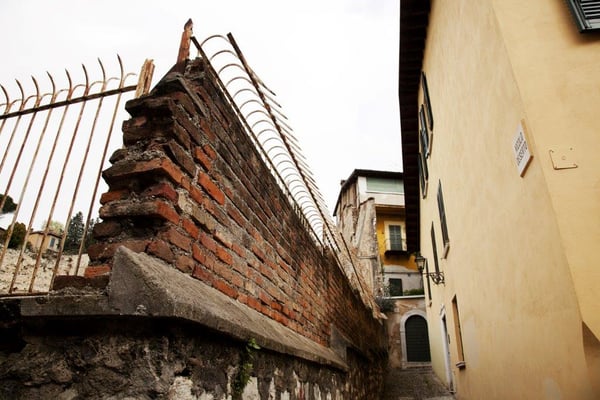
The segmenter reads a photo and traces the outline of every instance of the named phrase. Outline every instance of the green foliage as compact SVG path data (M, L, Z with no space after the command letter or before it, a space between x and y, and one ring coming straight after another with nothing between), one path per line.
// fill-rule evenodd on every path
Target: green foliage
M17 205L13 200L11 196L7 195L6 194L6 199L2 208L0 211L0 215L8 213L10 213L16 210ZM4 194L0 194L0 202L1 204L4 198Z
M417 295L424 295L424 289L422 288L417 288L419 289L415 289L405 290L403 293L404 296Z
M71 218L67 231L64 248L64 253L71 254L78 253L81 241L82 241L85 226L84 225L82 212L78 212L76 215Z
M46 228L46 226L48 227L48 231L59 236L63 234L64 230L64 226L61 222L51 220L50 222L46 221L44 221L42 230Z
M10 248L14 248L14 249L18 248L23 244L25 237L27 229L24 223L15 222L8 246Z
M240 400L246 386L250 379L253 368L254 353L261 348L260 347L254 338L250 338L245 347L245 351L241 355L240 366L237 375L233 384L233 400Z

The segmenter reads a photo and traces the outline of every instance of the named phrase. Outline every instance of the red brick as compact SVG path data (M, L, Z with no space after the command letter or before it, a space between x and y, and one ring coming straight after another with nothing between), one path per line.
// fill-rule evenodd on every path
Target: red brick
M207 192L215 201L221 205L223 205L225 201L225 195L210 178L205 172L199 171L198 175L198 182Z
M213 277L211 273L203 267L201 266L196 266L193 271L192 276L197 279L208 284L212 284Z
M263 304L270 305L272 301L272 298L263 290L259 290L258 295L259 300L260 300Z
M122 189L120 190L114 190L107 192L106 192L101 195L100 202L101 204L105 204L109 202L117 200L121 200L127 198L129 194L130 193L128 189Z
M270 305L271 308L276 311L281 312L282 310L282 306L279 302L275 301L272 301Z
M185 273L190 274L194 271L195 265L195 263L193 259L187 256L185 256L181 255L176 258L175 262L175 266L181 271Z
M289 323L289 319L283 316L282 314L278 313L274 313L274 320L278 322L285 326L287 326Z
M212 162L210 158L205 154L201 147L196 147L194 151L194 156L197 161L203 166L206 171L210 171L212 167Z
M217 158L217 154L212 146L208 144L204 144L203 146L203 150L206 155L211 159L214 160Z
M202 264L206 264L206 258L205 249L201 248L196 244L194 243L192 246L192 252L193 258L197 261Z
M111 268L109 264L103 264L101 265L91 266L87 266L84 272L84 277L88 278L105 275L109 274L111 270Z
M103 243L101 242L93 244L88 247L88 255L91 260L96 260L107 259L113 256L115 252L118 247L123 246L135 252L141 252L145 251L148 244L150 240L126 240L121 242L111 243Z
M144 196L154 196L159 197L175 202L178 200L178 195L177 193L171 184L165 182L161 182L145 190L142 194Z
M240 289L243 289L244 285L244 280L242 276L238 274L233 274L232 278L231 279L231 284L236 287Z
M231 298L236 298L238 293L237 290L232 287L223 281L219 280L215 280L213 283L213 287L214 287L226 295Z
M170 243L175 245L183 250L190 251L191 247L192 240L187 236L181 233L174 227L170 227L167 231L160 234L160 237L166 240Z
M104 219L114 217L129 217L140 216L159 217L169 221L177 225L179 222L179 215L171 205L159 199L140 202L126 201L113 202L102 206L99 211L100 217Z
M160 258L169 263L173 262L175 257L168 243L167 243L162 240L154 240L147 246L147 252Z
M227 209L227 213L239 226L243 228L246 224L246 222L242 216L240 214L235 208L234 206L228 204Z
M239 256L243 258L247 257L246 256L246 249L240 246L236 243L232 243L231 249Z
M191 238L196 239L198 239L200 234L200 230L199 229L194 222L189 219L183 217L182 221L182 225L185 231L189 234Z
M251 246L251 250L261 262L264 262L266 258L266 257L262 250L257 247L255 243Z
M214 253L216 253L217 249L217 245L215 241L213 240L211 236L201 231L200 236L200 242L209 250Z
M191 198L199 204L202 204L206 199L204 192L194 185L190 185L188 192Z
M216 140L216 136L212 130L208 122L205 118L201 118L200 121L200 127L202 132L210 141L214 141Z
M248 297L247 305L252 308L258 311L260 311L262 307L261 303L256 298L252 297Z
M216 250L217 250L216 253L219 259L220 259L227 264L230 265L233 263L233 259L231 254L224 248L220 246L218 246Z
M93 228L93 234L95 238L117 236L122 230L121 226L118 222L114 221L106 221L100 222L95 224Z
M184 175L178 166L165 156L161 158L156 158L146 161L134 161L130 160L117 163L104 171L103 175L108 184L110 185L119 183L124 186L123 183L128 181L140 175L160 175L169 177L174 183L180 183Z

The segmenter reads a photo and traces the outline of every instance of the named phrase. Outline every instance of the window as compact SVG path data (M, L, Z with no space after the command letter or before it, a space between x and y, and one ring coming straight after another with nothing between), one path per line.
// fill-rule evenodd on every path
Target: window
M437 197L438 207L440 219L442 233L442 237L444 246L444 250L442 258L445 258L448 252L450 243L449 238L446 217L444 202L443 198L441 180L439 183Z
M424 107L422 104L419 111L420 139L420 143L421 151L426 159L430 154L429 147L429 133L427 128L427 124L425 118L425 114Z
M386 251L401 251L405 250L403 245L402 234L402 227L399 225L387 225Z
M437 251L435 232L433 223L432 223L430 232L431 234L431 238L433 253L434 264L436 273L439 273L440 269L439 270L439 265Z
M577 26L580 33L586 33L596 31L600 31L600 0L567 0L567 4L568 4Z
M391 297L398 296L402 296L403 292L402 279L392 278L391 277L388 281L389 295Z
M404 188L402 179L385 178L373 177L367 177L367 191L376 192L399 193L404 193Z
M428 172L427 163L422 154L423 153L419 153L417 162L418 160L419 175L421 188L422 198L425 198L427 194L428 182Z
M434 124L432 111L428 88L428 86L426 76L424 72L422 72L422 86L423 96L425 104L425 111L427 115L427 119L429 124L429 130L433 131Z
M455 365L460 369L465 368L462 334L459 314L457 300L455 295L452 301L453 315L456 343L458 357L458 361Z

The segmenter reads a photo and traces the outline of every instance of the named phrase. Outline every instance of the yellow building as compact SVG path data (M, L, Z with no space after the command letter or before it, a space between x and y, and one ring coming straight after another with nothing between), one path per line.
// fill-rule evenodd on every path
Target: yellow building
M494 0L401 0L399 86L405 187L407 246L410 253L419 251L424 258L427 309L433 369L463 399L600 399L600 252L596 249L600 239L600 37L600 1Z
M423 282L412 255L407 252L406 239L405 208L403 174L398 172L357 169L342 183L334 214L337 219L337 225L358 264L358 270L374 296L378 299L383 312L387 315L386 325L388 334L389 366L400 368L415 366L429 365L430 359L425 303L423 292Z
M27 240L36 251L40 251L44 252L48 250L54 252L58 252L60 249L61 236L53 233L49 231L45 236L43 231L32 231L28 236Z

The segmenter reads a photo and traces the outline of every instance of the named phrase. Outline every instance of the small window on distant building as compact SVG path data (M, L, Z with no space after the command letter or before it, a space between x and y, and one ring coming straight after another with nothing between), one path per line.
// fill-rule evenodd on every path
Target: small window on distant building
M402 279L392 278L390 278L388 282L389 282L389 296L391 297L398 296L402 296L403 292Z
M403 181L400 179L387 178L371 177L367 177L367 191L374 192L401 193L400 194L404 193L404 188Z
M600 0L567 0L567 4L568 4L577 26L580 33L585 33L589 32L600 31Z
M388 233L386 250L395 251L401 251L405 249L402 242L402 227L399 225L388 225Z
M52 249L54 249L55 245L55 238L51 238L50 241L50 246L48 246Z

